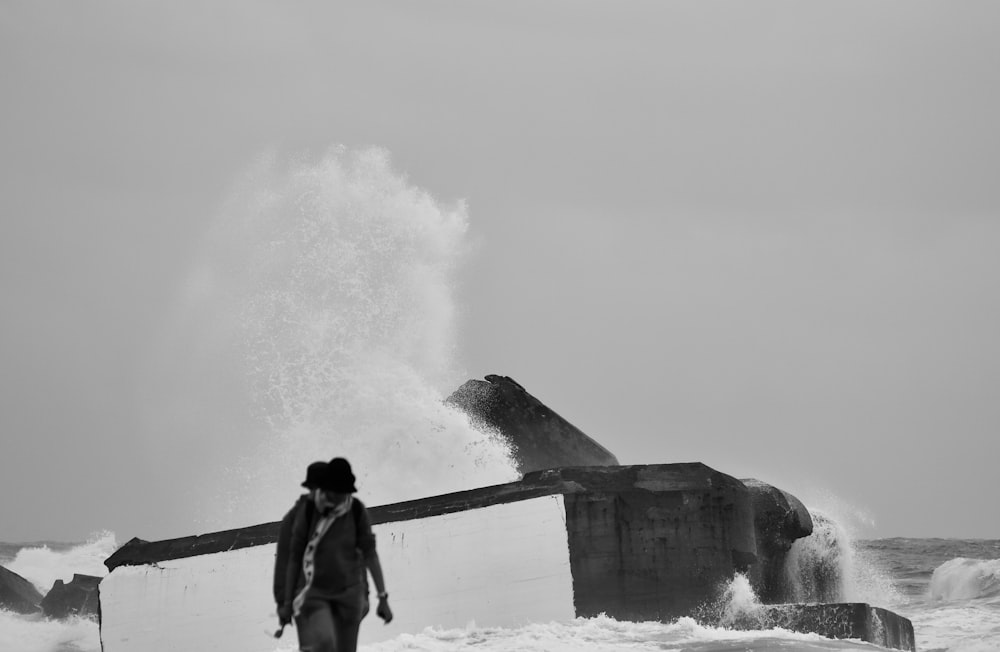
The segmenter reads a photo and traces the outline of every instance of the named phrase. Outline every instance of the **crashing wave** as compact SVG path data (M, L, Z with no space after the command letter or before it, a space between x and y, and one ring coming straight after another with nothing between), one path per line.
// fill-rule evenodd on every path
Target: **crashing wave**
M941 601L967 600L971 599L1000 597L1000 559L985 560L981 559L956 558L946 562L934 570L929 589L931 599Z

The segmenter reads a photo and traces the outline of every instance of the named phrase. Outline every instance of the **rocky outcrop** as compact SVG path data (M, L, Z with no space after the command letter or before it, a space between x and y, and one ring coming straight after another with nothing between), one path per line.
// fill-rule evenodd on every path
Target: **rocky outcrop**
M31 582L10 570L0 566L0 608L17 613L26 614L38 612L41 608L42 595Z
M512 379L506 376L486 375L485 381L469 380L444 401L463 410L476 422L496 431L511 446L512 456L521 474L545 469L570 466L606 466L619 464L616 457L606 449L538 400Z
M797 539L809 536L813 531L813 522L810 514L801 501L784 491L755 479L743 479L743 484L749 489L754 515L754 522L757 544L758 565L751 575L758 596L763 603L791 602L795 599L785 587L784 576L785 562L793 543Z
M80 574L75 574L69 584L60 579L55 581L51 589L41 601L40 605L45 615L51 618L66 618L70 616L76 616L98 618L100 609L99 590L100 577Z

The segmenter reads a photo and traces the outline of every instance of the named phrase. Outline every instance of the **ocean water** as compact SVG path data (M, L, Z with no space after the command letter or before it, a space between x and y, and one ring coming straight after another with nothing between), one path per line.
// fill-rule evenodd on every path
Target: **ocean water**
M864 601L889 609L912 620L920 652L997 652L1000 648L1000 540L896 539L836 542L845 578L843 599ZM620 622L606 616L562 622L540 622L517 628L481 628L472 623L461 629L428 628L422 632L362 648L368 652L414 651L447 652L476 649L485 652L592 652L683 651L692 652L870 650L881 649L858 641L841 641L780 630L748 631L724 627L706 627L687 617L673 622ZM103 531L85 543L0 543L0 564L32 581L44 593L55 579L70 580L74 572L104 576L103 560L118 546L114 534ZM58 621L0 611L0 650L7 652L100 652L98 623L84 618ZM756 604L747 584L736 578L720 600L733 616L753 608ZM293 652L295 635L290 631L275 645L275 651ZM829 539L817 539L805 545L828 548ZM363 627L377 627L381 624L372 617ZM859 578L878 578L860 588Z
M463 203L443 204L395 170L386 151L333 149L318 160L286 163L264 158L237 184L207 234L159 342L150 342L149 380L138 389L152 416L142 436L166 456L182 450L194 484L196 463L208 469L195 504L180 495L178 511L205 507L197 531L214 531L277 520L298 494L298 481L308 462L342 453L355 463L367 503L374 505L510 481L517 477L502 441L442 402L467 377L456 360L460 309L453 296L454 278L469 251L469 214ZM818 524L814 536L796 543L787 578L803 602L819 599L807 579L818 564L838 575L835 593L823 599L869 602L913 619L920 651L1000 652L1000 542L945 539L860 540L852 534L848 518L824 505L808 505ZM368 652L396 650L569 651L769 651L874 650L872 645L776 630L744 631L724 626L706 627L687 617L671 623L631 623L600 617L563 622L540 622L513 629L477 627L474 622L459 630L428 629L367 648ZM133 534L104 531L83 542L0 543L0 564L32 581L44 594L56 579L70 580L74 573L105 575L103 560ZM87 619L55 621L0 611L0 652L99 652L98 623ZM746 581L736 576L713 607L735 622L757 605ZM234 461L216 454L231 450L234 429L245 455ZM294 650L294 634L276 642L274 650Z

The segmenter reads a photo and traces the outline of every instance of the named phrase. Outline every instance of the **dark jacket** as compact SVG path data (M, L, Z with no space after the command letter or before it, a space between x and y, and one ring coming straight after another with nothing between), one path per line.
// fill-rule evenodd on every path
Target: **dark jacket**
M355 589L367 595L367 560L375 550L375 540L366 508L360 500L354 498L350 515L338 518L323 537L316 552L315 562L316 572L313 582L313 589L320 593L331 594L347 589ZM274 595L276 603L290 605L305 583L302 567L304 551L319 515L310 496L306 495L299 498L295 505L282 519L277 547L274 580Z
M311 508L316 510L310 494L301 495L294 505L281 520L277 544L273 584L273 593L276 604L280 607L285 601L286 590L285 586L289 560L289 552L292 528L296 514L300 511Z

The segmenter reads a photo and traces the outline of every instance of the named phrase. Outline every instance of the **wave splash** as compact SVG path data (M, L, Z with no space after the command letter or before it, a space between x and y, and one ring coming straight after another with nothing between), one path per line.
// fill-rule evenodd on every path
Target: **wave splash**
M391 168L388 153L377 148L354 152L338 146L316 163L299 162L283 166L263 158L232 194L206 242L205 251L186 288L188 314L202 313L201 325L216 332L222 323L238 348L250 412L262 434L216 482L226 508L204 516L218 527L233 527L279 519L295 497L306 466L313 461L344 455L353 463L363 499L370 504L381 504L516 480L518 476L501 439L474 426L464 414L443 404L443 399L465 379L455 374L456 309L452 295L452 276L466 252L468 219L464 204L444 205Z
M115 534L109 531L93 533L84 543L52 543L30 544L18 549L11 558L3 561L3 566L28 580L45 596L57 579L70 582L76 573L104 577L108 572L103 562L118 546ZM16 650L20 652L99 652L101 648L97 621L89 618L73 617L63 620L47 619L40 613L29 615L14 614L0 609L0 650Z
M937 601L950 601L1000 597L1000 560L996 559L988 560L964 558L954 558L936 568L932 575L929 590L930 599Z
M108 531L101 531L90 536L86 542L69 546L52 544L34 545L20 549L11 561L4 564L5 567L28 580L44 595L49 591L56 580L71 581L75 573L102 577L108 573L103 563L118 547L115 534Z
M786 590L791 602L862 602L885 607L897 604L902 599L899 590L874 559L860 551L856 544L850 506L821 509L810 506L809 510L813 520L813 534L794 541L785 561L784 576Z

